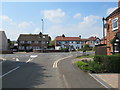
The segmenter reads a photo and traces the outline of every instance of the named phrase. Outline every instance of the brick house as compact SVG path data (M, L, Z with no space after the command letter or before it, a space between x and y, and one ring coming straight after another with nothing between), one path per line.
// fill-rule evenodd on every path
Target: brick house
M20 34L19 38L18 39L18 50L21 51L27 51L25 50L29 51L36 50L40 50L48 48L49 40L49 36L47 34L43 34L42 33L38 34Z
M106 36L107 50L107 55L112 55L113 54L120 53L120 33L119 35L120 31L120 0L119 0L118 7L118 8L109 15L106 19L106 24L109 26L105 29L107 30L106 33L107 33Z
M75 50L83 48L83 47L86 43L88 39L81 39L81 36L77 37L69 37L61 36L57 36L55 39L55 48L56 50L60 50L62 48L68 48L70 50Z
M96 44L97 45L101 44L101 40L97 37L96 36L93 36L89 37L87 42L86 45L87 43L90 47L94 48Z

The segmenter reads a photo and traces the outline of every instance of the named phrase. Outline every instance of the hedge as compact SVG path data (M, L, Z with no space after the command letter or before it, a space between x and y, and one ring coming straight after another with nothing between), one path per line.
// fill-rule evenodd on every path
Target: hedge
M109 56L103 55L98 55L94 57L94 60L95 62L103 64L104 67L106 72L116 73L120 73L120 55L113 55Z
M120 55L113 55L109 56L103 55L99 55L95 56L93 61L90 61L86 63L87 62L79 61L77 62L77 66L81 69L85 71L88 71L96 73L120 73Z

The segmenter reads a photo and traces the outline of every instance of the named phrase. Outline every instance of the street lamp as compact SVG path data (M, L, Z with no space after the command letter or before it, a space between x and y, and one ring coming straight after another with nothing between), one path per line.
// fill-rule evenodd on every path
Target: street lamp
M42 25L42 32L43 34L44 26L44 21L45 20L41 19Z
M102 19L103 23L103 41L105 45L105 26L104 21L107 20L103 17Z
M43 42L43 33L44 25L44 21L45 20L41 19L42 25L42 29L41 33L42 31L41 41L42 53L44 51Z

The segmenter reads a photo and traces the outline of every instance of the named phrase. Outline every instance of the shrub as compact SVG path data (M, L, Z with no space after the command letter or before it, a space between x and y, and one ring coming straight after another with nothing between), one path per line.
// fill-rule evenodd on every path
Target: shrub
M112 56L100 55L102 56L98 55L100 56L95 56L94 59L94 61L99 63L103 64L106 71L109 72L116 73L120 73L120 55L110 55Z

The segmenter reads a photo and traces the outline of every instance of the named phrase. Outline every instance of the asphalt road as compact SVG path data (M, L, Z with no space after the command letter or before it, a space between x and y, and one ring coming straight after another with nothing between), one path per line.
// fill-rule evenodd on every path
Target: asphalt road
M2 88L104 88L103 86L91 77L86 73L82 71L72 64L72 62L74 58L77 54L79 55L82 53L78 52L70 53L42 53L38 54L34 53L22 54L17 54L3 55L2 58L6 59L2 62L0 62L0 65L2 65L2 74L0 77L1 80L2 78Z

